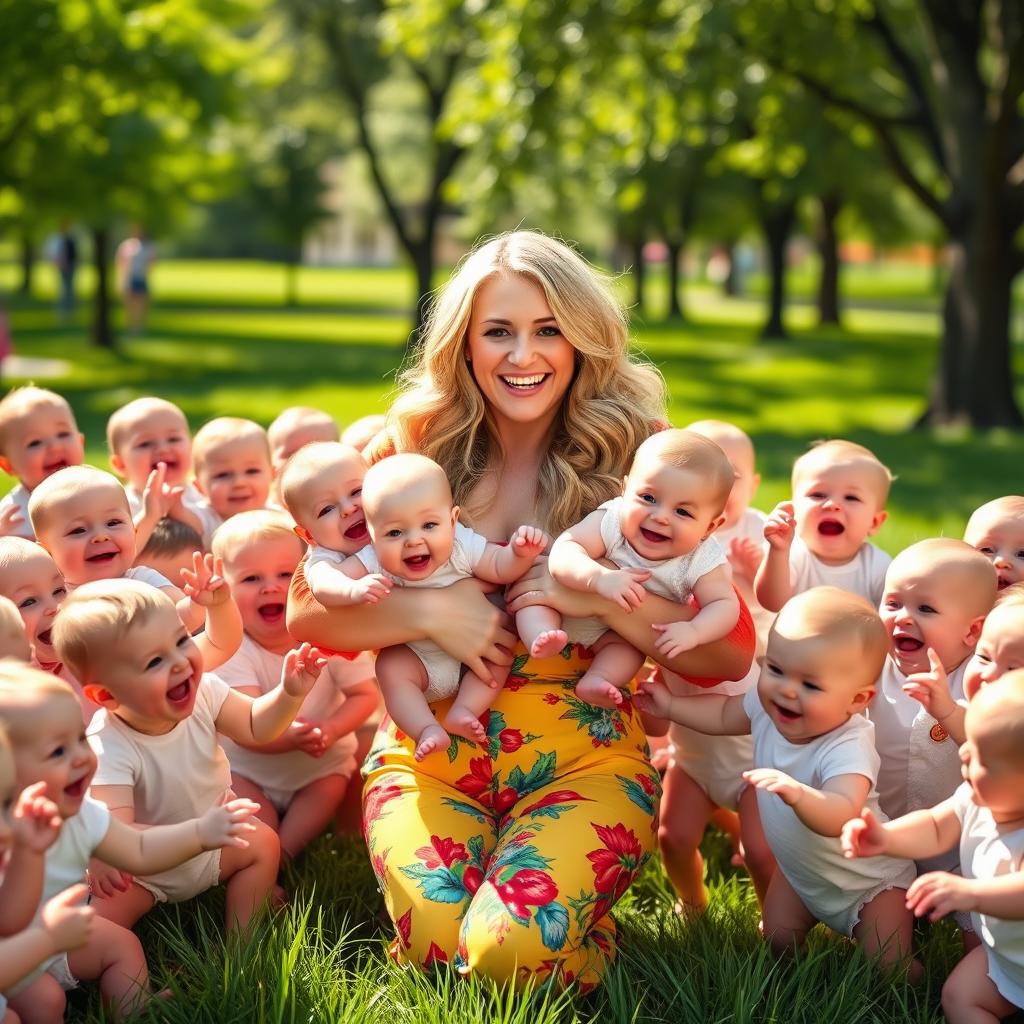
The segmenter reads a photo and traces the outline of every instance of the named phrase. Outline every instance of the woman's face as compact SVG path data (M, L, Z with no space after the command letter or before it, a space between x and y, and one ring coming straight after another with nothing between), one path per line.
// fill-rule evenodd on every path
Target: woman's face
M562 333L540 286L528 277L512 274L497 274L483 283L477 292L470 320L466 353L473 375L495 418L511 423L530 424L547 419L552 420L571 383L575 367L575 349Z

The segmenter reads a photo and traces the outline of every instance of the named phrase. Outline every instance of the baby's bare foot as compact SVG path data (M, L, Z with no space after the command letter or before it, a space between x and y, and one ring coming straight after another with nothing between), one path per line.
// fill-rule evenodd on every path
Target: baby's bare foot
M419 736L413 757L418 761L437 751L447 749L451 741L449 735L440 724L433 724L425 728Z
M621 705L623 698L620 689L608 681L597 676L587 674L578 683L575 690L577 697L599 707L610 708L615 708Z
M479 718L466 708L452 707L446 716L444 722L445 727L449 732L482 745L486 744L487 738L486 730Z
M568 642L566 631L558 629L542 632L536 638L530 648L530 655L534 658L544 658L553 656L561 652Z

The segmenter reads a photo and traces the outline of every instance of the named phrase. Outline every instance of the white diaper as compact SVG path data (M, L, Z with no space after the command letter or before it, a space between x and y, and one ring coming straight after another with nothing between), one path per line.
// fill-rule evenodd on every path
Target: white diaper
M428 679L428 685L424 695L427 702L431 703L449 698L458 691L461 674L461 664L434 644L416 642L408 645L424 665Z
M704 792L715 806L728 810L737 810L740 796L747 784L741 773L753 767L753 740L751 735L731 736L710 736L672 722L669 729L670 753L673 764L683 770Z
M152 894L157 902L177 903L190 899L219 884L221 849L204 852L176 867L164 872L144 877L136 877L136 882Z
M58 983L64 992L76 989L79 983L71 972L66 953L62 953L50 958L15 985L9 989L8 994L12 996L18 995L45 973L50 974ZM6 1003L0 995L0 1017L2 1017L6 1007Z
M608 626L599 619L595 618L567 618L563 620L562 627L566 633L570 642L580 644L586 647L592 647L608 630Z

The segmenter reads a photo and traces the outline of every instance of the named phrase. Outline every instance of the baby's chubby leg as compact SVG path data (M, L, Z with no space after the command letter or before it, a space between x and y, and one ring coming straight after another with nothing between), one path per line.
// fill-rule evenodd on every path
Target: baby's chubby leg
M99 980L101 993L106 1004L117 1020L138 1012L150 1000L149 977L145 956L138 938L129 930L110 921L97 918L94 923L92 935L87 946L68 953L68 965L72 974L80 980Z
M400 730L416 740L415 759L420 761L429 754L447 748L451 741L447 732L437 721L424 696L429 681L426 669L416 653L406 646L401 645L383 649L376 660L376 672L388 713Z
M554 609L541 605L522 608L515 616L515 624L520 637L533 658L543 658L556 655L563 649L568 641L567 633L561 628L561 615Z
M987 955L983 946L977 946L970 951L956 966L945 982L942 991L942 1009L948 1024L993 1024L1014 1013L1018 1008L1004 998L988 975Z
M760 904L764 906L769 884L777 869L776 863L763 828L759 812L755 786L746 786L740 794L739 801L740 838L743 860L751 879Z
M253 822L257 827L256 831L246 834L247 847L227 846L221 849L219 880L226 883L226 927L229 932L236 929L243 933L252 921L269 903L275 884L280 864L280 844L277 834L263 822L258 820Z
M909 964L912 979L923 970L920 964L910 962L914 917L906 905L906 888L892 888L878 894L862 907L859 919L853 930L853 935L869 958L877 958L882 966L887 969Z
M677 764L670 762L664 777L664 786L658 828L658 839L664 867L679 900L676 911L693 915L701 913L707 908L707 895L703 882L703 861L699 849L707 821L715 807L701 787Z
M93 895L90 904L98 916L125 929L129 929L154 906L155 899L152 893L133 881L127 890L108 897Z
M11 1012L16 1012L15 1020L19 1019L24 1024L63 1024L66 1006L66 995L57 980L48 973L44 973L10 999ZM3 1019L3 1024L9 1024L7 1015Z
M282 855L292 859L298 856L310 842L321 834L332 819L346 791L349 781L346 777L334 774L313 781L296 793L284 814L278 831Z
M599 707L614 708L623 702L622 690L636 674L644 662L644 655L612 631L608 631L594 644L595 656L589 669L576 685L575 692L577 697Z
M493 704L506 680L510 666L500 666L487 662L497 686L493 687L479 678L475 673L467 671L460 682L458 693L444 720L444 726L449 732L483 745L488 739L481 717Z
M280 822L279 816L273 803L266 795L261 787L251 780L233 772L231 786L233 791L237 797L249 799L258 804L259 809L255 816L276 832L278 831Z
M780 870L776 871L769 885L763 908L763 935L770 943L774 954L781 956L802 950L808 932L818 922Z

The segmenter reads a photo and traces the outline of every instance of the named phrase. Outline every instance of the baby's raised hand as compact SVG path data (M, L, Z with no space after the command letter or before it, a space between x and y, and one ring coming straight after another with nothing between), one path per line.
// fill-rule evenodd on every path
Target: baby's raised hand
M94 859L89 862L88 873L88 878L90 890L94 895L104 898L112 898L119 893L128 891L134 879L132 875L115 868L99 860Z
M733 571L736 576L752 583L763 558L764 552L762 546L748 537L735 537L730 542L728 558Z
M803 794L804 786L787 774L772 768L762 768L743 771L743 778L754 787L779 796L787 805L794 806L800 799Z
M160 461L150 473L143 490L142 501L146 518L160 519L168 516L172 508L180 503L184 493L184 488L180 486L171 486L166 483L166 464Z
M652 623L652 629L659 635L655 643L656 650L663 656L670 659L697 646L700 641L696 631L691 623L683 621L666 624Z
M182 590L194 603L206 608L212 608L226 603L231 597L230 589L223 575L223 559L197 551L193 555L193 570L181 569L181 575L183 583Z
M282 669L281 684L288 695L294 697L304 697L309 693L327 662L321 652L307 643L303 643L297 648L291 650L287 653Z
M90 892L87 885L80 883L63 890L44 904L40 914L41 924L52 939L54 953L71 951L87 944L90 939L95 912L92 908L84 903Z
M935 650L930 647L926 650L931 670L927 672L915 673L908 676L906 681L902 686L903 691L920 702L931 716L939 721L949 716L958 707L949 690L948 678L940 659Z
M924 874L915 879L907 890L906 905L918 919L928 914L929 921L936 922L950 912L957 911L969 912L974 909L976 901L971 880L945 872L937 871Z
M0 514L0 536L14 536L18 535L25 522L24 516L17 505L12 504Z
M510 542L517 558L534 558L543 551L549 542L549 538L539 527L522 525L511 535Z
M641 712L660 719L668 718L670 709L674 698L666 685L652 675L640 682L638 689L633 698L633 703Z
M360 601L364 603L375 604L379 602L390 594L393 584L390 578L381 574L371 573L353 582L353 588Z
M627 612L631 612L641 604L647 595L643 583L651 577L650 571L637 569L604 570L597 578L594 589L603 597L616 603Z
M788 551L794 538L796 522L794 506L792 502L787 501L778 503L768 517L764 527L764 537L772 548L782 551Z
M841 845L844 857L850 859L882 855L886 848L886 832L883 826L868 808L864 808L859 817L848 820L844 825L841 832Z
M249 844L243 835L257 830L257 826L251 823L251 819L259 809L260 805L248 799L238 798L210 809L197 820L197 829L199 840L204 850L211 850L227 846L246 848Z
M53 843L59 834L62 822L56 805L46 797L47 783L37 782L25 788L18 797L12 816L11 823L14 843L24 847L32 853L43 854Z

